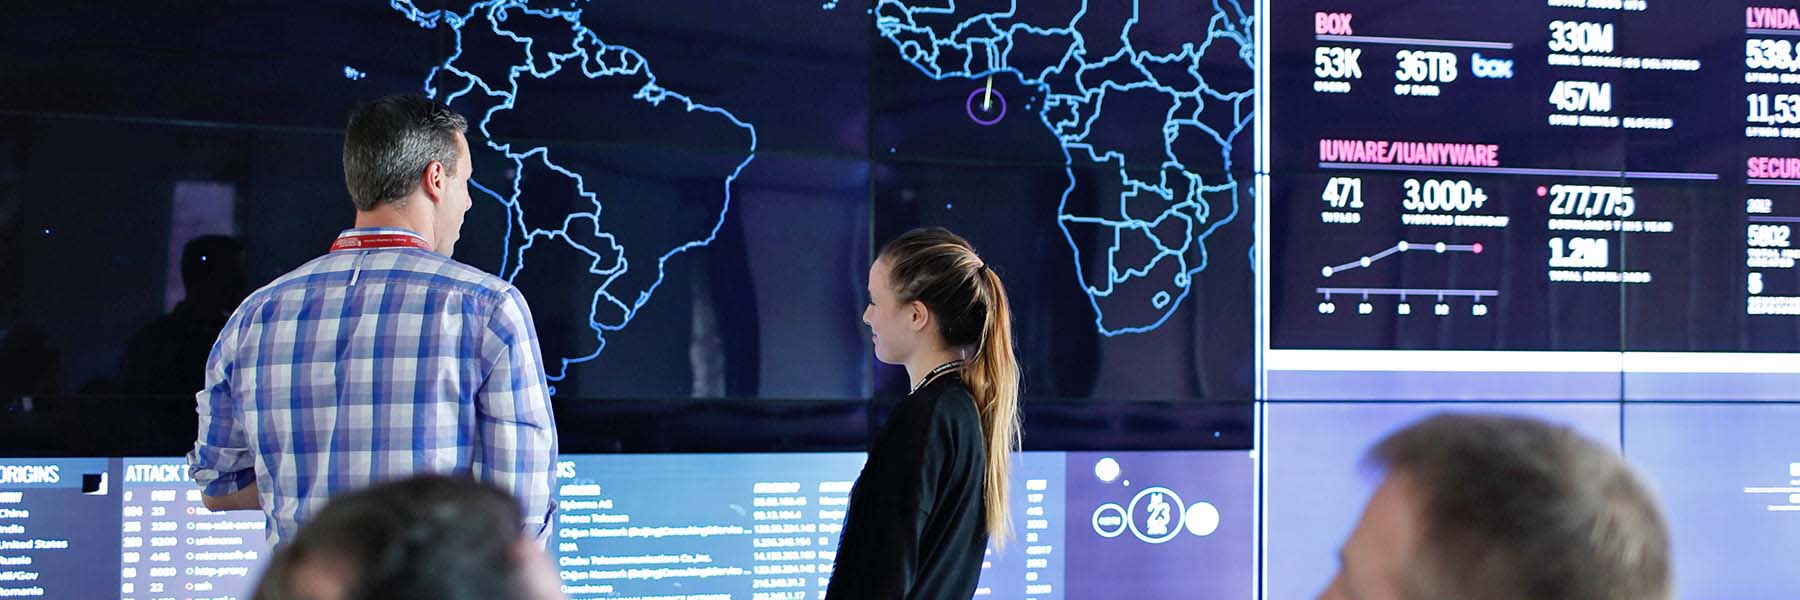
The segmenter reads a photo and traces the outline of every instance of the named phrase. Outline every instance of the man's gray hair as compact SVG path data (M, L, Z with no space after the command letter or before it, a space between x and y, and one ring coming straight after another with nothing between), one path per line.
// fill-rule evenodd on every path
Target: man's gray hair
M343 156L345 181L354 204L359 211L371 211L383 204L401 200L419 185L423 171L433 160L442 164L447 175L455 175L458 162L457 135L467 130L467 120L443 104L415 95L393 95L359 106L352 114L347 125Z
M1649 490L1616 453L1568 429L1525 418L1469 415L1438 415L1389 436L1372 451L1371 459L1407 484L1420 504L1422 538L1401 579L1407 597L1416 600L1454 598L1461 600L1665 600L1671 593L1670 553L1667 528Z

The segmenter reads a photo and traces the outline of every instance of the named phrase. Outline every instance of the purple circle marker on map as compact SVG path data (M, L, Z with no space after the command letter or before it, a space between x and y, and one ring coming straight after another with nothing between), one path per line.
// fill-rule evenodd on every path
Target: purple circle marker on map
M1006 103L1001 93L984 87L973 90L967 99L966 104L967 113L973 121L982 126L990 126L996 124L1004 117L1006 109ZM986 109L983 108L984 101L983 96L990 94L993 101L991 106Z

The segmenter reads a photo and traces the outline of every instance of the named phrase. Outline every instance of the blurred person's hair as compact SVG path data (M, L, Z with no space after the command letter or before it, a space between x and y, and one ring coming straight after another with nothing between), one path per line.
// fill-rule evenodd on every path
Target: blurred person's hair
M336 497L277 552L255 593L256 600L307 600L296 591L306 585L303 566L310 563L340 576L344 600L407 599L460 600L512 599L522 597L520 559L513 550L523 537L518 523L521 510L516 500L499 489L464 478L422 474Z
M1662 600L1671 597L1668 530L1650 492L1618 454L1566 428L1524 418L1477 415L1438 415L1387 437L1370 454L1373 462L1401 478L1419 500L1421 538L1400 580L1406 597L1415 600L1454 598L1460 600Z

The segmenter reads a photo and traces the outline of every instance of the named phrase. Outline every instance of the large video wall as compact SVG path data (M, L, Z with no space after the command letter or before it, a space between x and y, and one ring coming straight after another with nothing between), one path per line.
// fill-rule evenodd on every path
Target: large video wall
M239 295L320 254L352 217L339 163L343 122L355 102L400 91L429 94L470 118L474 199L455 257L513 282L531 303L560 410L605 429L569 429L556 553L573 597L812 598L822 589L845 493L862 460L855 441L906 388L904 372L874 360L861 319L868 265L879 245L913 226L946 226L971 239L1012 296L1027 415L1017 543L991 556L984 585L996 598L1307 598L1324 586L1374 477L1357 462L1379 436L1438 410L1528 414L1567 424L1617 448L1653 483L1673 527L1679 597L1783 597L1800 582L1782 561L1800 547L1800 251L1789 242L1800 203L1800 3L1645 0L980 1L608 2L341 0L171 6L79 1L17 4L0 21L0 405L0 430L21 432L0 464L0 590L41 588L47 597L240 597L265 554L256 521L197 510L167 442L189 415L98 427L130 445L132 427L159 428L139 449L57 447L58 406L185 407L210 339L201 324L172 329L159 317L192 313L205 283L182 282L182 248L200 236L229 235L244 245ZM78 575L117 561L122 578Z

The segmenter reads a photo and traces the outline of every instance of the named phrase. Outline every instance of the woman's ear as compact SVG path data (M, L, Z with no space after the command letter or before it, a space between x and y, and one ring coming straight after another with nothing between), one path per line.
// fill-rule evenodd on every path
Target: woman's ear
M912 331L917 332L923 332L930 322L930 313L928 308L921 301L915 300L909 303L909 325Z

